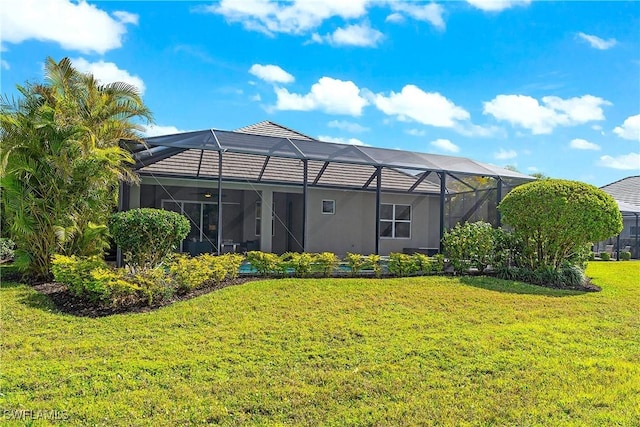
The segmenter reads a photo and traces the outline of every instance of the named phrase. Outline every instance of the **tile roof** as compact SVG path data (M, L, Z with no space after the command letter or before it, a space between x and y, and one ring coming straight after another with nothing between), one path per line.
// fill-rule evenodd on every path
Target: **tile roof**
M623 203L640 207L640 175L636 176L630 176L606 185L600 188L612 196L615 200Z
M315 139L304 134L281 125L267 120L254 124L236 129L234 132L236 132L266 136L289 138L308 140L315 140Z

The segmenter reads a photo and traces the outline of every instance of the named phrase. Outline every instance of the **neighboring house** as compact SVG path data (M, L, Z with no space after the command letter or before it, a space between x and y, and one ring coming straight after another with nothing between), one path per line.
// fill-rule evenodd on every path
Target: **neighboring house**
M623 223L624 227L619 236L619 248L623 249L628 246L631 250L633 258L639 258L640 250L639 244L640 230L640 175L627 177L601 187L601 189L612 196L618 204L623 218ZM614 237L605 242L600 242L597 246L598 251L607 244L614 244L617 252L618 244L618 238Z
M181 250L194 253L239 250L258 250L279 253L290 251L330 251L340 255L350 252L363 254L399 252L418 249L438 251L443 230L459 221L484 219L499 224L496 204L511 188L534 178L513 171L459 157L324 142L269 121L264 121L235 131L207 130L148 138L145 146L130 145L142 183L135 186L122 186L120 208L153 207L180 212L190 219L192 228Z

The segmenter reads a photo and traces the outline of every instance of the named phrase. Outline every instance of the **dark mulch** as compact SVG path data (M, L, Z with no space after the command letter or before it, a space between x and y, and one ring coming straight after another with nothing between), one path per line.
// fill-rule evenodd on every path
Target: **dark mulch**
M162 307L167 306L176 302L186 300L218 290L227 287L243 284L256 279L253 277L242 277L236 279L224 281L218 284L210 282L195 290L182 294L177 294L170 298L159 301L155 301L150 305L145 301L139 301L133 304L118 306L114 306L98 304L76 296L70 293L66 285L55 282L42 283L33 285L33 288L40 293L48 296L58 310L64 313L80 317L90 317L94 318L126 313L140 313L152 311Z

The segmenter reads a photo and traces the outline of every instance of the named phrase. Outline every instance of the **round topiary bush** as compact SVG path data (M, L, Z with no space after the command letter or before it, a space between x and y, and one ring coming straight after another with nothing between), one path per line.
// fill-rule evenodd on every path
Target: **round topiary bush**
M502 215L503 222L513 228L523 239L528 248L527 253L529 268L549 267L556 269L566 261L573 260L576 254L581 252L586 244L604 240L620 233L623 227L622 218L615 200L608 194L594 186L581 182L556 179L547 179L531 182L517 187L506 195L498 207Z
M109 229L116 243L121 249L125 263L134 270L152 268L158 265L174 250L190 231L190 224L188 219L182 215L174 212L149 208L140 208L114 214L109 218Z

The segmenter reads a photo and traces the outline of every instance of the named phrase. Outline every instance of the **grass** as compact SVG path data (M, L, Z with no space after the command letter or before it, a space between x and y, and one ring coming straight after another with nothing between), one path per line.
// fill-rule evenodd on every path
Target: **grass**
M17 410L33 410L34 418L47 418L56 410L70 425L186 425L212 423L227 425L533 425L640 425L640 262L594 263L586 271L603 290L597 294L554 290L487 278L325 279L260 281L229 288L148 313L89 319L60 314L53 310L46 298L17 283L1 284L1 350L0 407L8 424ZM35 424L59 422L39 419Z

